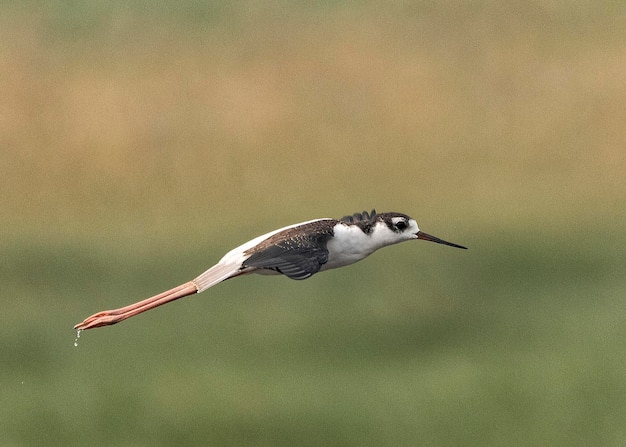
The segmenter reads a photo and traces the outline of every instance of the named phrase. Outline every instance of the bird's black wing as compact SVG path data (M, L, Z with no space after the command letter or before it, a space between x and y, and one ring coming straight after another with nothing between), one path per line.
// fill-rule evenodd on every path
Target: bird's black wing
M322 220L309 223L299 227L291 228L272 237L251 249L252 255L243 262L242 268L250 267L273 270L296 280L306 279L319 271L328 260L328 251L326 247L327 242L333 235L333 228L337 221L329 220Z
M254 267L262 269L269 269L285 275L292 279L305 279L316 273L320 270L322 265L328 261L328 252L326 249L313 251L276 245L261 252L253 254L249 259L244 262L242 267Z

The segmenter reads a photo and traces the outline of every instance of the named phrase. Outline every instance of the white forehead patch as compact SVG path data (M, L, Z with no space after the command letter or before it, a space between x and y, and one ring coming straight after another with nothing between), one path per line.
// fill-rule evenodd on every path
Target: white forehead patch
M391 219L393 224L396 225L398 222L405 221L405 218L403 217L394 217Z

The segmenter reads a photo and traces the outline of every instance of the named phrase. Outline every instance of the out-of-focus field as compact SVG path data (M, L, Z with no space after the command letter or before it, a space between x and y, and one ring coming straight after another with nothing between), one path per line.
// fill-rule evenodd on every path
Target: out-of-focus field
M326 2L322 5L276 2L190 2L31 2L0 5L0 442L3 446L306 445L626 446L626 9L623 2ZM318 217L336 217L372 208L410 213L425 231L469 247L467 252L420 241L385 249L363 262L301 282L257 276L239 279L116 325L83 333L75 348L72 326L95 311L122 306L192 279L236 245L280 226Z

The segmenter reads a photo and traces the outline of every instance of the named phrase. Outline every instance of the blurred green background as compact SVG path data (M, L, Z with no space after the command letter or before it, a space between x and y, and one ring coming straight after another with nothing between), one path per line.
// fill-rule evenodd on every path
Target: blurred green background
M45 1L0 4L0 282L2 297L0 336L0 443L4 446L47 445L226 445L626 446L626 212L626 5L621 1L437 2L111 2ZM250 275L114 326L83 333L76 348L72 326L96 311L123 306L194 278L236 245L275 228L319 217L337 217L372 208L410 213L425 231L470 248L466 251L420 242L385 249L363 262L301 282Z

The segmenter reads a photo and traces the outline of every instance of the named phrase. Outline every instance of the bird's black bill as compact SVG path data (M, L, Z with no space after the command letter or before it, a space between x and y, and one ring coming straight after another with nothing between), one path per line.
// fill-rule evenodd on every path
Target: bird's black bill
M450 246L463 249L467 249L467 247L466 247L449 242L445 241L434 236L428 234L421 231L420 231L418 232L417 233L417 238L420 239L433 242Z

